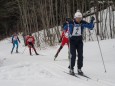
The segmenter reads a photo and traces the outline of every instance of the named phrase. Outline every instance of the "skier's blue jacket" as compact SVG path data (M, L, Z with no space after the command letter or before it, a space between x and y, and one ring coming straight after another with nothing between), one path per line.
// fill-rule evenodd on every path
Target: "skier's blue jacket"
M66 24L64 27L64 31L65 30L69 29L69 36L72 35L73 31L73 28L79 26L81 27L81 35L82 35L84 27L85 28L89 28L87 29L93 30L94 26L94 25L93 21L95 20L91 20L91 22L89 23L83 20L82 19L80 23L78 23L74 20L74 21L68 23L70 24Z
M19 40L20 43L20 41L17 35L13 35L12 38L12 43L16 43L17 44Z

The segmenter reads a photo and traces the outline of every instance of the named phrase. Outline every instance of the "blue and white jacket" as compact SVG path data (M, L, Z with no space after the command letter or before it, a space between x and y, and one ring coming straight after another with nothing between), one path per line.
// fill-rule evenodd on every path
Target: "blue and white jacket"
M17 42L19 41L20 43L19 37L17 35L13 35L12 38L12 43Z
M92 19L90 23L89 23L83 20L79 23L78 23L75 21L69 22L69 24L67 24L64 26L64 30L67 30L68 28L69 32L69 37L74 36L82 36L84 28L89 28L87 29L93 30L94 26L93 20Z

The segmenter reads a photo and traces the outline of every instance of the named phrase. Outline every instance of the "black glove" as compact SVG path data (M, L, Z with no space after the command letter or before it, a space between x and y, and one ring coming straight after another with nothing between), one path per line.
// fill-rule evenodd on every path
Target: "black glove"
M70 18L66 18L66 21L70 24L74 21Z
M95 18L93 15L91 18L91 22L92 22L96 19Z
M62 37L59 41L60 44L62 40Z
M26 42L25 45L26 46L27 46Z
M72 20L70 18L66 18L66 21L70 22Z

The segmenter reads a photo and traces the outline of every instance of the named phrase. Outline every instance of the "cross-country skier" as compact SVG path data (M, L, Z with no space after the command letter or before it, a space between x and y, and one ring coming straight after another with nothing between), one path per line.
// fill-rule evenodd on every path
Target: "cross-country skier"
M54 60L56 60L57 57L59 53L65 44L67 44L69 48L69 46L68 33L68 26L66 30L63 30L61 37L59 42L61 42L61 44L55 56ZM71 18L66 18L66 20L64 24L63 23L63 27L67 25L69 23L70 19Z
M33 50L34 50L36 55L39 55L36 50L34 46L35 42L35 40L31 33L30 33L28 37L27 35L26 41L26 45L27 45L29 49L30 55L32 55L31 48L33 48Z
M94 27L94 23L93 23L95 19L94 17L91 17L91 19L90 23L86 22L87 21L82 20L83 17L81 12L79 11L77 11L74 16L74 21L70 23L64 27L65 31L68 29L69 26L69 34L70 48L71 59L70 60L70 67L69 65L70 70L70 74L73 75L74 75L74 69L76 58L76 49L78 54L77 66L78 70L78 74L83 75L83 73L81 69L82 69L83 65L83 40L82 42L83 37L82 36L84 28L89 28L91 31Z
M16 53L18 53L18 45L19 47L18 42L20 43L20 41L18 36L15 32L12 36L12 42L13 46L11 51L11 55L12 54L16 44L17 47L16 48Z

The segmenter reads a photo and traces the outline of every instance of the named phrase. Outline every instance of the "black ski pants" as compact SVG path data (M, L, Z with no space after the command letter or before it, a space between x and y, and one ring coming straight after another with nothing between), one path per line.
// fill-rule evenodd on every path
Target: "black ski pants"
M77 65L78 69L81 69L83 66L83 45L82 36L72 36L70 39L70 53L71 57L70 62L70 68L73 69L74 69L75 64L76 60L76 51L77 49L78 56Z

